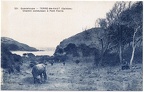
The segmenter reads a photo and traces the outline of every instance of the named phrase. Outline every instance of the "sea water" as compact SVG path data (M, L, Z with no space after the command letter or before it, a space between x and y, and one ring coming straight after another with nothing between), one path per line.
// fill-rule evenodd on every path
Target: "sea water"
M41 56L39 55L47 55L52 56L54 54L54 50L45 50L43 51L11 51L12 54L16 54L22 56L23 56L24 53L31 53L35 55L36 56L37 55Z

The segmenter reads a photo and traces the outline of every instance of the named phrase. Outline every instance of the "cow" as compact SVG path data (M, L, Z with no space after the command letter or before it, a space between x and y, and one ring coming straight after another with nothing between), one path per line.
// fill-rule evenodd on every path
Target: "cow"
M64 67L65 66L65 62L63 62Z
M121 68L122 70L126 70L130 69L130 67L128 63L124 58L123 60L123 64Z
M32 70L32 74L34 79L34 84L37 83L42 83L43 78L44 76L44 81L48 80L47 79L46 69L46 65L44 64L38 64L34 66L33 66ZM39 79L39 77L40 77L40 78Z

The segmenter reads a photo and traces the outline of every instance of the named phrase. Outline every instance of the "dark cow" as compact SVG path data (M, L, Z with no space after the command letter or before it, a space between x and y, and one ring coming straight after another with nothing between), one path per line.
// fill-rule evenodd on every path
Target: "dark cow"
M48 80L47 79L46 68L45 64L39 64L35 65L32 69L32 74L34 79L34 83L42 83L43 78L44 76L44 81ZM39 77L40 77L40 78L39 79Z
M64 67L65 66L65 62L63 62Z
M130 69L130 67L127 61L125 59L123 60L124 62L121 68L122 70L126 70Z

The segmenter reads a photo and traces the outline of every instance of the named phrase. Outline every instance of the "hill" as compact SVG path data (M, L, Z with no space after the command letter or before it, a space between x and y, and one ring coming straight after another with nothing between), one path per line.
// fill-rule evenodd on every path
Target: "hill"
M59 55L63 55L65 53L67 55L71 55L75 57L80 56L82 56L82 52L84 52L81 50L84 50L92 48L96 48L96 45L98 48L98 43L95 38L96 38L96 31L95 31L96 29L94 28L86 31L84 31L73 36L63 40L64 41L61 41L59 45L58 45L54 54L55 56ZM99 31L100 31L100 29L96 30Z
M57 47L55 51L54 56L58 59L56 60L65 61L66 59L75 62L77 62L77 59L80 62L95 62L97 65L100 62L102 49L102 44L99 38L101 38L103 35L105 31L101 28L93 28L86 30L73 36L63 40L60 43ZM116 46L111 49L107 49L104 55L103 56L103 61L100 63L105 66L105 65L109 65L111 66L115 65L120 64L117 49L118 51L118 47ZM125 45L125 49L123 51L123 59L124 59L128 62L130 59L132 50L131 46L127 45ZM135 54L136 54L134 58L134 62L142 62L142 46L140 45L141 46L137 47Z
M73 59L75 61L74 59L82 61L87 61L82 59L86 58L84 59L89 58L88 61L94 61L95 57L98 58L99 58L101 46L101 44L98 38L100 36L104 33L104 30L100 28L91 28L93 29L89 29L75 35L66 39L65 39L61 42L60 43L57 47L55 51L54 56L59 57L59 55L61 60L61 56L63 59L63 55L65 59L65 56L71 60ZM61 61L63 61L62 59Z
M97 38L99 33L104 31L100 28L91 28L93 29L89 29L75 35L64 40L60 43L59 47L63 47L62 48L71 43L73 43L77 46L82 45L80 44L84 44L91 47L99 47L99 42Z
M37 51L37 49L29 46L25 44L19 42L7 37L1 37L1 45L5 46L5 47L9 49L7 50L16 51L18 50L23 51Z

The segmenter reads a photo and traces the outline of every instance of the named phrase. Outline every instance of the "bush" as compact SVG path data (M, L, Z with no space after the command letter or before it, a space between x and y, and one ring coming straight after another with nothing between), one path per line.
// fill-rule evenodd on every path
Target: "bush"
M91 48L85 44L80 44L82 45L78 45L80 46L78 47L82 53L84 57L88 57L89 56L94 55L99 52L98 51L96 48Z
M76 60L75 63L78 64L81 62L78 60Z
M68 54L72 54L74 58L75 57L78 57L79 55L77 51L78 50L75 44L71 43L70 43L64 48L64 52L66 52Z
M20 72L20 65L15 65L15 69L19 72Z
M29 66L32 67L37 64L35 61L32 61L32 63L31 61Z

